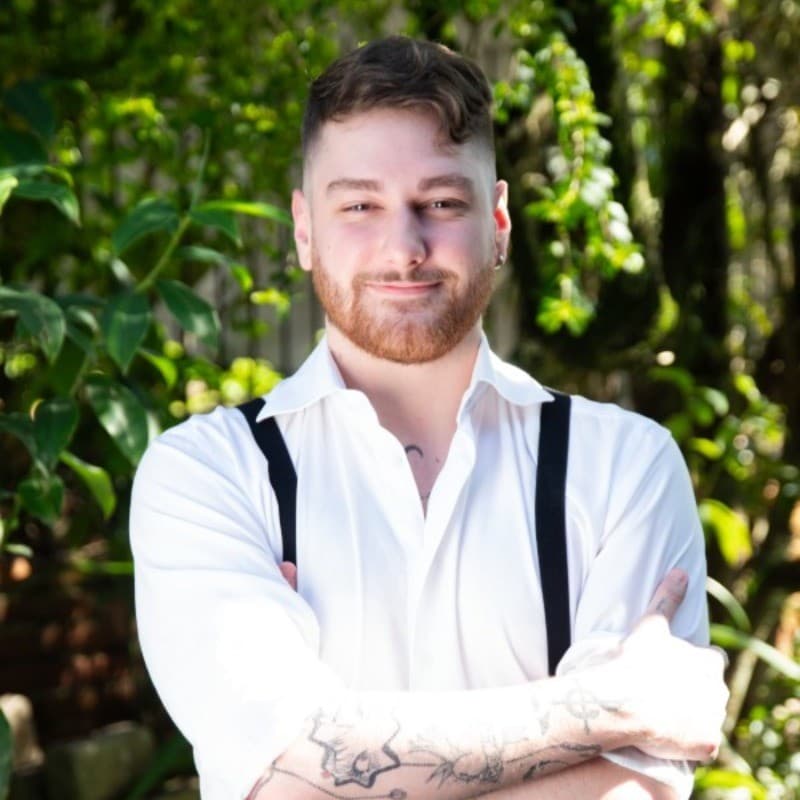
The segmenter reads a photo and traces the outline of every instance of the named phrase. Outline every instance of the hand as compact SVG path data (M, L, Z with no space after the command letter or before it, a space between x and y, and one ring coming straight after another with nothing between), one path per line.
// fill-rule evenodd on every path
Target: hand
M290 585L292 589L297 590L297 569L296 565L288 561L284 561L278 566L283 576Z
M619 655L607 664L610 678L617 683L619 696L627 697L624 706L641 726L641 733L632 744L649 755L668 759L706 761L715 757L719 747L728 693L723 677L725 664L723 655L713 648L695 646L670 634L669 624L685 594L687 580L684 571L675 569L668 574L659 586L645 614L623 643Z

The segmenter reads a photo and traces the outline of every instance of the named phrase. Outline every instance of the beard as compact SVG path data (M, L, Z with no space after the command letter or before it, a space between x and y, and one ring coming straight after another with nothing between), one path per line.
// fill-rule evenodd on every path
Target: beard
M354 278L348 291L336 283L331 274L322 264L317 250L312 247L312 279L316 294L330 322L359 348L378 358L404 364L415 364L433 361L447 354L473 329L488 305L493 290L495 267L494 262L482 265L474 271L462 289L456 274L443 269L417 267L405 276L396 271L361 273ZM404 280L415 282L438 282L437 287L419 298L369 298L368 283L397 282Z

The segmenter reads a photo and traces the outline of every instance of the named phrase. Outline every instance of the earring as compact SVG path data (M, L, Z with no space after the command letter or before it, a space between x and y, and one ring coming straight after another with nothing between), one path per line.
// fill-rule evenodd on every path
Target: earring
M498 270L504 265L506 257L504 253L500 252L502 253L498 253L496 265L494 270Z

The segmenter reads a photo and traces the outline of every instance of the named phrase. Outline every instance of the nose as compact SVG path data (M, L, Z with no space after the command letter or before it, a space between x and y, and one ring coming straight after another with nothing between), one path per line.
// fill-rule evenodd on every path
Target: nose
M398 210L387 218L385 232L383 239L383 250L387 262L397 269L416 268L427 258L428 250L422 222L414 209L404 208Z

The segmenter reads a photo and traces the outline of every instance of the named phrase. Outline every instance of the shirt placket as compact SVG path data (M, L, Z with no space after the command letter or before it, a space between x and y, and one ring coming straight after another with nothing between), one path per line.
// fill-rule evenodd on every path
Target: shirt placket
M408 618L409 622L409 687L416 686L415 669L424 668L425 658L418 657L419 642L427 640L426 636L419 636L431 619L437 619L437 614L425 603L425 588L429 580L436 579L436 555L445 536L450 535L460 536L467 521L458 518L459 500L467 484L474 467L476 454L473 423L468 415L463 415L452 441L445 463L438 477L428 502L428 513L424 520L423 539L419 555L409 566Z

